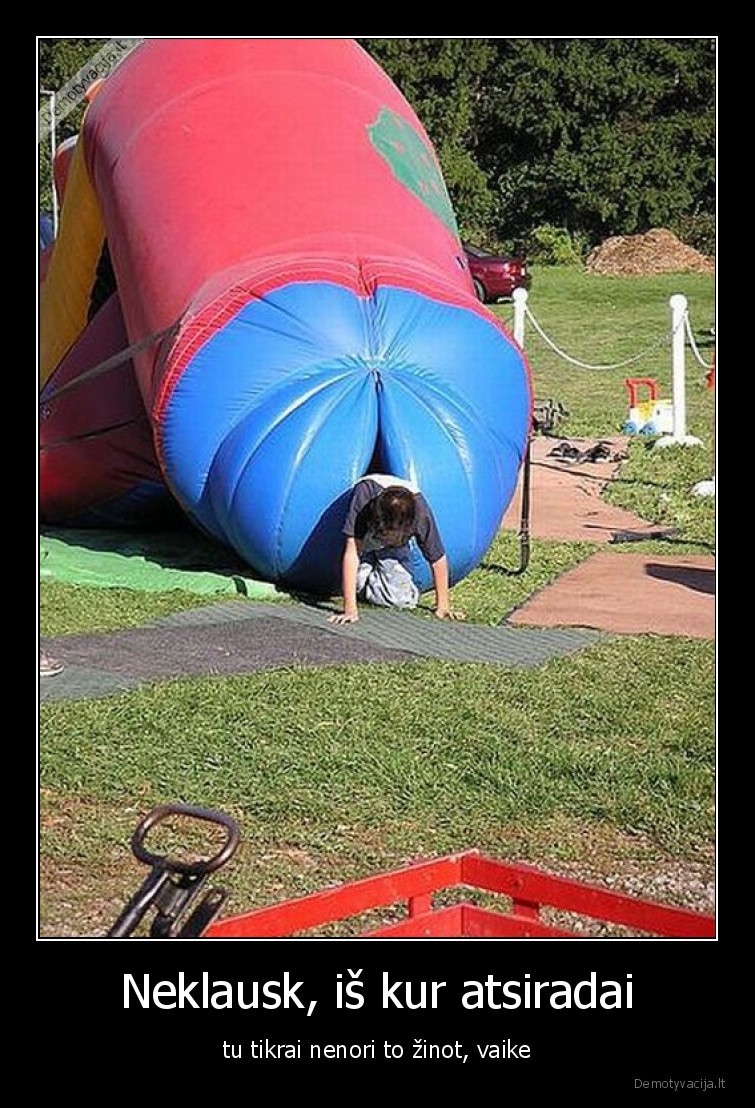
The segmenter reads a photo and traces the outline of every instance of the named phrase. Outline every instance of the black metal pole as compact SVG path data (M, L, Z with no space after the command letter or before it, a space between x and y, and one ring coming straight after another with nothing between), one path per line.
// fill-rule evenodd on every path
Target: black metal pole
M528 437L524 461L522 489L522 498L520 522L520 563L518 573L522 573L527 569L530 558L530 521L532 432Z

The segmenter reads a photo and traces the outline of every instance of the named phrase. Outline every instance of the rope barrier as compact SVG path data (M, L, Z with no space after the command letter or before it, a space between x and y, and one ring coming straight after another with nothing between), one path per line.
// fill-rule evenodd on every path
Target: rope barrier
M713 363L707 363L703 358L695 341L690 324L688 313L685 313L684 320L687 338L691 349L694 356L698 362L706 371L710 371L713 367Z
M559 356L576 367L589 370L614 370L624 368L645 358L651 353L669 344L672 340L676 328L672 330L670 334L651 344L639 353L621 362L610 364L592 364L580 361L572 357L560 348L548 337L531 312L529 308L525 303L525 315L543 341Z
M572 357L563 350L547 335L530 310L527 301L528 295L525 289L519 288L513 292L514 310L513 335L523 350L525 343L525 321L529 321L540 338L557 355L573 366L588 370L615 370L622 369L647 357L650 352L671 344L672 376L672 409L673 429L671 434L663 434L656 444L660 446L672 444L698 445L701 441L686 433L686 400L685 377L686 349L688 344L696 360L708 371L708 386L714 388L713 379L714 367L705 363L694 340L689 321L686 296L675 294L670 297L671 324L669 334L647 346L643 351L622 361L610 364L591 364Z

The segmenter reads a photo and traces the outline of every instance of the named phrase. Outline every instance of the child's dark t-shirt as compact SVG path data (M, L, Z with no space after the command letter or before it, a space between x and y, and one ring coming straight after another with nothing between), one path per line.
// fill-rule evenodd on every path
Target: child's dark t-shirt
M374 518L372 508L373 503L386 487L397 485L408 488L416 494L416 510L414 537L424 557L432 564L444 555L445 551L433 514L422 493L405 480L388 477L384 475L368 475L355 485L343 529L344 536L365 540L371 535Z

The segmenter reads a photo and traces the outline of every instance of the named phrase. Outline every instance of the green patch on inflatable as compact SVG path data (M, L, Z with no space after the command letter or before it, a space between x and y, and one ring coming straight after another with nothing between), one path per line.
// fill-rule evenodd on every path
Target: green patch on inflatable
M415 195L458 236L458 227L446 186L434 156L424 141L406 121L388 108L382 108L376 121L367 128L373 146L389 165L395 177Z

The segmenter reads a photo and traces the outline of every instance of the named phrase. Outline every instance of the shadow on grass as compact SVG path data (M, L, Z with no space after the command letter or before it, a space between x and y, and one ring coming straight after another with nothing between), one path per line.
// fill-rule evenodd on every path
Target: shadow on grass
M332 597L325 597L293 589L284 589L285 595L289 597L293 602L298 603L304 606L329 613L339 610L336 599Z
M515 567L510 567L499 565L495 563L481 562L478 568L502 576L511 577L520 577L526 570L529 563L529 557L525 561L520 559L520 564Z
M660 530L647 532L633 531L620 531L615 533L609 541L611 546L632 545L639 543L649 542L671 546L702 548L713 553L715 552L715 544L708 541L682 537L677 530L670 533Z

